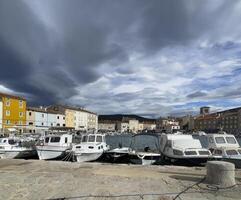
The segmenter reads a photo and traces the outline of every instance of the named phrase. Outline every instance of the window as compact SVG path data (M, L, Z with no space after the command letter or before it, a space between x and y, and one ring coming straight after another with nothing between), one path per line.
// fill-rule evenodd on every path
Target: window
M102 142L102 136L97 136L96 141L97 142Z
M185 151L185 155L197 155L197 152L195 151Z
M232 144L236 144L236 142L234 138L232 137L226 137L226 139L227 143Z
M69 138L65 137L65 143L67 143L68 139Z
M22 108L23 108L23 101L21 100L19 100L19 107Z
M87 142L87 136L83 136L82 141L83 142Z
M33 115L31 114L33 113L29 112L29 116Z
M44 125L44 123L40 123L42 124L43 127Z
M19 125L22 125L22 121L19 121Z
M238 152L235 150L226 150L226 154L229 155L238 155Z
M42 114L42 118L44 118L44 114Z
M8 97L6 100L6 106L10 106L10 99Z
M222 155L222 150L221 150L218 149L214 150L213 154L216 155Z
M23 117L23 112L19 112L19 117Z
M6 110L6 116L10 116L10 111L8 110Z
M33 125L33 122L29 122L29 125Z
M63 124L63 127L65 127L65 124Z
M51 126L53 126L53 123L51 123Z
M8 125L11 124L10 120L6 120L6 124Z
M51 137L50 142L55 143L59 142L60 141L60 137Z
M46 137L45 139L45 143L48 143L49 141L49 137Z
M89 142L95 142L95 136L94 135L90 135L88 141Z
M59 119L59 116L57 116L57 119Z
M63 117L63 120L65 120L65 117Z
M226 143L224 137L215 137L216 144L217 143L219 144Z
M57 122L57 126L60 126L59 122L58 124Z

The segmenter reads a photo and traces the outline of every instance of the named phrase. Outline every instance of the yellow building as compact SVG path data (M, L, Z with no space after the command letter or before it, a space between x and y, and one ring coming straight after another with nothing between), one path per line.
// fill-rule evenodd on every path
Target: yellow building
M65 119L66 127L74 128L76 125L75 111L70 109L66 109L65 112Z
M3 130L9 130L10 128L14 128L15 129L20 131L18 132L22 132L25 127L26 123L26 99L22 98L22 97L10 95L8 94L0 93L0 98L2 102L2 126Z

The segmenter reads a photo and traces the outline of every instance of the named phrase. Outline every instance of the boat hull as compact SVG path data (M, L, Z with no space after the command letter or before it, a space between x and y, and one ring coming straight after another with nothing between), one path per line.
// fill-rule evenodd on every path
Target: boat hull
M44 146L37 146L36 149L37 149L37 153L39 158L39 160L48 160L59 159L64 158L65 154L66 156L66 150L68 149L64 148L60 148L62 147L56 148L47 148Z
M0 151L0 158L3 159L25 159L34 157L36 155L36 151L34 150L3 150L5 151Z
M98 152L94 153L75 153L76 161L79 162L89 162L98 160L103 154L103 152Z
M205 163L209 160L211 160L211 158L207 157L192 157L180 158L168 156L164 156L164 160L167 162L169 162L173 164L179 165L190 166L198 166L205 165Z
M161 159L161 156L159 155L141 155L133 154L129 154L129 158L130 162L134 164L147 165L151 165L160 163Z

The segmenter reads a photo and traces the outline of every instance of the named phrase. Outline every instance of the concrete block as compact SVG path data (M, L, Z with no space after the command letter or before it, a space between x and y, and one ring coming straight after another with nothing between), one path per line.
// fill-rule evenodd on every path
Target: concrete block
M207 168L206 183L219 186L221 188L230 187L235 185L235 167L233 163L226 162L222 161L208 161L206 167Z

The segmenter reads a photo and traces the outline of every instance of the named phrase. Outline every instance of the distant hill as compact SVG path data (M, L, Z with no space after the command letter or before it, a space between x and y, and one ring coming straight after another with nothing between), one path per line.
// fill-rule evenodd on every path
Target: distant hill
M155 122L156 120L157 119L153 119L142 117L137 115L131 114L115 114L113 115L99 115L98 118L99 121L104 121L108 120L113 121L122 121L126 119L135 119L139 121L140 122Z

